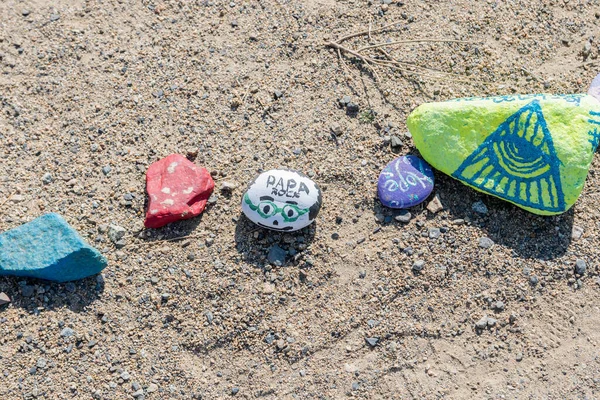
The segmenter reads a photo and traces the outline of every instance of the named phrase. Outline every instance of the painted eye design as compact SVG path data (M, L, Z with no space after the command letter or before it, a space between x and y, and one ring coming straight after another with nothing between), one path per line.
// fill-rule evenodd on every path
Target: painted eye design
M269 201L261 201L258 206L257 212L264 218L268 218L274 215L278 212L278 208L273 202Z
M281 212L283 217L286 222L292 222L297 220L300 216L300 214L296 206L290 205L285 205L282 210Z
M520 205L550 211L564 211L565 204L560 177L559 160L555 151L551 135L549 131L538 100L534 100L519 110L499 125L486 139L461 165L452 175L486 192L514 202Z

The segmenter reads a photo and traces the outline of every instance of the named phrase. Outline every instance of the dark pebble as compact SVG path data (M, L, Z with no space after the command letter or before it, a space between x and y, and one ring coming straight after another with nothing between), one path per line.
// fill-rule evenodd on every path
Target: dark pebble
M584 275L586 271L587 267L586 263L584 260L578 259L575 264L575 273L579 275Z

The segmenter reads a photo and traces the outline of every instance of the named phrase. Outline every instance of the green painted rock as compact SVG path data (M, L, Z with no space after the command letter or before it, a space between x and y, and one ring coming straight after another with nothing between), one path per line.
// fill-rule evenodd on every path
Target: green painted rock
M487 98L464 98L438 103L422 104L408 116L407 124L416 145L422 156L434 167L475 189L508 201L535 214L550 215L563 213L573 205L582 191L589 167L600 138L600 102L590 95L559 95L538 94L491 97Z

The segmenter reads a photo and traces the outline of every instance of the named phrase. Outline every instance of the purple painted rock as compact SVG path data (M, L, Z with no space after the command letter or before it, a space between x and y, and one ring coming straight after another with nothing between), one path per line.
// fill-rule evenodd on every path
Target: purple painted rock
M434 176L431 167L423 160L415 156L407 155L395 159L384 168L379 177L378 184L378 195L381 202L384 206L392 208L408 208L416 205L422 202L429 196L433 189L434 185Z

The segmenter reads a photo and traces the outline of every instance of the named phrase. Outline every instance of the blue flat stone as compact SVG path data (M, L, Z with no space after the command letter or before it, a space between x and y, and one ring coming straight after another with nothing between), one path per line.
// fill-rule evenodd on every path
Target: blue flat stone
M108 261L97 250L87 244L71 226L59 215L52 213L42 216L30 222L8 231L0 234L0 275L27 277L59 282L65 282L81 279L98 273L106 267Z
M398 158L389 163L380 174L378 182L378 195L381 202L384 206L392 208L408 208L416 205L424 201L430 194L434 187L434 176L431 167L423 160L415 156L407 155Z

